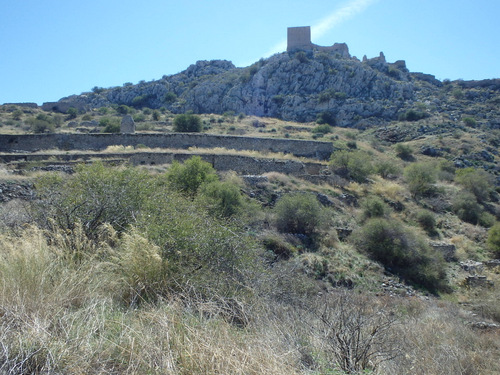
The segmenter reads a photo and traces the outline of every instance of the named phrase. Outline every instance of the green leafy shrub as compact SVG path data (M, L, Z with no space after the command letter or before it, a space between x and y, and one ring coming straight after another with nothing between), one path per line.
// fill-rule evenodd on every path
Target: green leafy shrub
M38 224L44 228L49 227L54 223L58 227L64 229L73 229L76 223L81 223L87 235L91 238L103 223L110 223L117 231L124 231L137 215L152 184L151 178L144 172L132 168L118 169L104 166L101 162L95 162L90 165L80 165L76 167L76 173L69 177L56 174L48 174L36 180L35 185L39 199L34 202L34 209L33 213Z
M500 256L500 222L497 221L490 229L488 232L488 237L487 241L488 247L498 259Z
M288 259L292 257L297 253L297 249L293 245L289 243L282 237L276 234L268 234L262 238L262 243L266 249L272 252L274 256L278 259Z
M285 195L278 200L274 209L276 216L276 226L279 231L283 233L302 234L307 236L311 236L317 233L321 227L323 216L323 210L316 198L313 194L305 193L291 193Z
M202 128L202 123L200 117L196 115L187 113L189 114L183 114L177 115L174 119L174 131L179 132L201 132Z
M201 184L200 196L200 200L203 201L211 213L225 217L229 217L238 213L242 208L244 204L244 201L238 186L228 181L220 182L222 181L213 181L202 185Z
M416 197L431 195L435 190L434 184L436 183L436 172L435 167L431 164L422 162L418 162L410 165L404 169L404 177L409 187L409 189L413 196Z
M361 203L361 206L363 210L363 214L364 218L382 217L386 215L387 210L387 206L382 199L376 196L372 196L363 200Z
M366 179L374 170L372 163L372 157L363 151L353 151L341 150L333 153L330 162L330 166L334 171L336 173L347 178L350 178L357 182L364 182Z
M325 111L327 112L322 112L317 115L317 119L316 122L321 125L323 124L327 124L333 126L337 125L336 124L336 120L335 115L331 112Z
M379 175L384 178L387 178L391 176L396 176L400 175L401 171L401 170L397 164L392 160L379 160L381 161L376 161L374 167L374 171Z
M458 217L462 220L469 223L474 224L478 224L480 220L481 215L483 211L481 206L478 203L475 196L469 192L462 192L453 198L452 204L453 210Z
M123 105L119 105L116 109L117 113L118 113L122 115L130 114L134 112L134 110L128 106L121 104Z
M427 210L421 210L417 212L416 216L416 220L421 227L429 234L433 235L436 231L436 220L435 215L431 212Z
M399 120L402 121L407 121L411 122L420 120L429 116L424 112L419 111L412 109L409 110L399 115Z
M395 147L395 149L397 156L404 160L411 160L413 156L413 149L409 145L401 143L398 143Z
M200 187L203 183L208 183L219 180L214 169L211 164L202 160L200 156L193 156L182 164L176 161L170 167L166 174L167 181L177 190L193 197L198 191Z
M474 118L468 117L466 117L462 120L466 126L475 128L477 126L477 122Z
M72 107L70 107L66 112L67 116L68 114L67 119L69 120L74 119L76 118L78 114L78 110L76 108Z
M332 128L330 125L326 124L321 124L323 125L318 125L310 131L314 134L320 133L324 134L331 133L333 129Z
M375 260L381 262L387 269L414 284L425 288L433 292L446 288L444 262L442 255L429 247L424 239L419 237L409 229L405 228L399 221L381 218L374 218L366 222L353 236L356 245Z
M194 289L199 297L217 295L221 297L234 296L247 290L245 286L249 274L258 267L258 249L255 242L238 227L227 223L211 215L196 203L176 193L163 188L158 188L150 197L145 204L142 215L138 216L137 225L139 230L154 244L160 247L161 258L168 262L169 289L181 291L187 293Z
M490 193L494 192L494 187L493 176L487 172L481 169L467 168L456 170L455 181L462 186L466 190L474 195L479 202L483 202L489 200Z
M45 114L41 113L36 116L37 117L32 117L26 120L26 123L30 125L31 132L38 133L53 132L55 128L53 121L51 117Z

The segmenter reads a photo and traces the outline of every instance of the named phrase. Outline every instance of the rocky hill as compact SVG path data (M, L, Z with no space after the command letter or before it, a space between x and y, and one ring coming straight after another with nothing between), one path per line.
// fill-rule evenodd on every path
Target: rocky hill
M320 113L327 113L329 121L341 126L362 128L400 118L407 112L424 103L428 106L420 116L428 115L433 111L447 110L459 118L466 114L464 104L493 102L500 101L500 80L442 82L427 74L409 72L404 61L388 63L382 53L376 58L360 60L350 56L346 46L344 53L319 51L301 51L277 54L245 68L237 68L231 62L222 60L208 61L199 61L180 73L164 77L159 80L135 84L127 83L122 86L106 89L95 87L92 92L66 97L57 102L44 103L43 109L65 112L71 107L84 110L106 106L122 104L135 107L165 108L174 113L188 112L221 114L229 111L251 115L264 116L302 122L314 121ZM498 110L487 110L486 120L497 128L500 123ZM447 105L450 99L465 100L461 105Z

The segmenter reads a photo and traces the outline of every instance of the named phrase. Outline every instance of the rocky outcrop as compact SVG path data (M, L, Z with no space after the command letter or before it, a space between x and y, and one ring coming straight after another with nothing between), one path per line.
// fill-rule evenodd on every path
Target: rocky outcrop
M382 52L379 57L362 61L350 56L347 45L335 44L331 47L322 47L311 50L277 54L265 60L260 61L247 68L236 68L231 62L222 60L200 61L180 73L149 82L142 82L136 85L126 84L122 87L110 88L68 97L54 103L44 103L43 109L65 112L72 107L82 111L112 104L156 108L164 107L176 114L190 110L196 113L222 113L229 111L251 115L275 117L295 121L314 121L321 112L330 112L340 126L363 126L396 118L399 111L415 98L415 87L414 80L402 60L391 63L387 62Z

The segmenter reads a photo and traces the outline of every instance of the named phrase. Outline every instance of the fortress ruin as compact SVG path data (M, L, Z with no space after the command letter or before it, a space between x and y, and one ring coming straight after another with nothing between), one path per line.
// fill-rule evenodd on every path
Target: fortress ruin
M310 26L304 26L300 27L289 27L287 30L287 52L302 51L314 51L312 50L327 52L331 52L336 53L345 58L350 58L350 56L347 44L343 43L336 43L329 47L320 46L312 43L311 38L311 30Z

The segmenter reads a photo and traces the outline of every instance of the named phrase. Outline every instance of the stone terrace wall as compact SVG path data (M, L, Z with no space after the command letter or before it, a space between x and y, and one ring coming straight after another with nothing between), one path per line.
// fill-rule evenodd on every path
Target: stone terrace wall
M227 149L242 150L250 150L288 153L296 156L327 160L333 151L333 145L329 142L324 142L280 139L260 138L199 134L176 133L170 134L161 134L46 134L14 135L0 135L0 152L31 152L50 149L71 150L88 150L101 151L112 145L134 146L143 145L153 148L176 149L186 149L190 147L207 148L223 147Z
M134 165L155 165L170 164L174 161L184 162L195 154L184 152L139 152L137 153L65 154L12 154L0 155L0 162L7 163L17 163L36 162L45 163L51 165L72 164L82 162L89 162L93 159L103 159L107 161L118 162L129 162ZM248 175L258 175L269 172L277 172L297 176L316 175L320 175L327 165L320 163L307 163L295 160L286 160L257 158L239 155L221 154L199 154L201 158L212 165L217 171L234 171L239 174ZM51 162L47 162L50 158Z

